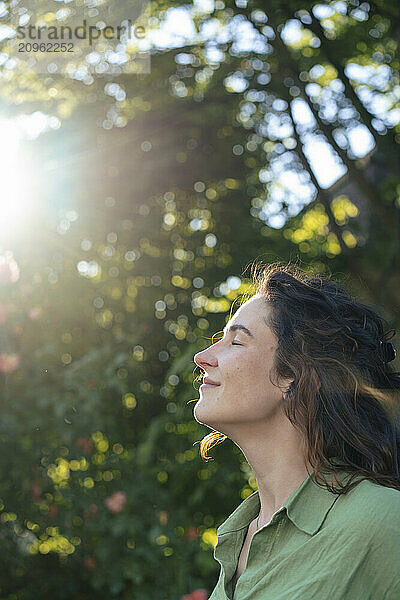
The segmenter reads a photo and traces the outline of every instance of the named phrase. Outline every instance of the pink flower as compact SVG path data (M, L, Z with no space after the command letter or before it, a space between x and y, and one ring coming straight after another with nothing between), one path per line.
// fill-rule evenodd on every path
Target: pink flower
M96 562L94 558L90 556L88 556L84 558L84 563L86 568L91 569L95 569L96 567Z
M115 491L112 495L106 498L104 502L106 506L111 513L116 514L122 511L126 503L127 498L125 492L121 491Z
M167 524L168 520L168 512L166 511L160 511L159 514L159 519L161 524L163 525Z
M4 323L5 323L6 319L7 312L7 308L5 305L1 305L0 303L0 325Z
M35 501L40 501L42 498L42 493L41 495L42 490L41 489L37 483L33 483L31 486L31 494Z
M98 519L98 508L96 504L91 504L88 509L89 510L84 510L84 515L85 519L89 518Z
M193 540L197 538L198 536L198 531L196 527L192 526L191 526L186 530L185 534L185 538L189 540Z
M20 273L18 265L15 260L11 251L7 251L4 255L0 255L0 283L9 284L7 283L16 282L19 278Z
M16 370L19 366L20 358L18 354L10 354L0 353L0 372L6 373L10 373Z
M76 439L75 443L77 447L82 447L83 451L87 454L88 454L92 451L93 447L93 442L88 438L86 438L80 437Z
M191 600L207 600L208 598L208 594L207 590L203 589L198 589L196 590L195 590L190 594Z
M197 589L192 592L181 597L181 600L207 600L208 598L208 593L206 589Z

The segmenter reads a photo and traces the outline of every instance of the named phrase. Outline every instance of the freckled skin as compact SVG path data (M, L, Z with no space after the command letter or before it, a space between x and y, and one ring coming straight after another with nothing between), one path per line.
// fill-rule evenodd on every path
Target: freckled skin
M194 416L197 421L228 436L237 443L251 431L253 435L257 429L267 432L266 425L277 424L287 419L282 410L282 395L291 382L286 380L280 382L280 388L270 382L269 377L272 368L277 339L264 320L271 309L264 298L253 297L241 306L230 320L229 325L240 323L249 329L254 337L250 337L243 331L226 332L222 339L195 355L194 361L210 379L221 384L217 387L204 388L200 390L200 397L194 408Z
M270 382L269 375L273 378L272 368L278 340L265 322L271 307L263 297L254 296L237 310L228 325L244 324L254 336L249 338L243 330L227 331L222 339L195 355L194 360L206 376L222 385L215 387L209 387L200 389L200 397L194 408L194 416L197 421L227 436L241 449L256 478L261 507L258 519L258 528L268 523L273 515L309 473L313 466L307 462L300 432L289 420L283 410L284 394L292 380L279 380L279 386Z

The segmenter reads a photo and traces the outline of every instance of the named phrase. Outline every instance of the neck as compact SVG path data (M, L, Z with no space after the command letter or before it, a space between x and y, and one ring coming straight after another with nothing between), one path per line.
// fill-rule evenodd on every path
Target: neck
M270 521L274 513L278 511L292 493L312 471L311 465L307 465L303 453L300 434L286 417L277 421L270 427L259 425L252 428L251 436L234 442L240 447L256 478L261 507L258 521L256 525L257 529L261 527Z

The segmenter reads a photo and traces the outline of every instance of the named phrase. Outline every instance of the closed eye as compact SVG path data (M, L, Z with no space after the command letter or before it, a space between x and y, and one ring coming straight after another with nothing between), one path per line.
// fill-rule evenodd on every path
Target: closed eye
M231 345L236 345L241 346L243 345L238 343L232 342Z

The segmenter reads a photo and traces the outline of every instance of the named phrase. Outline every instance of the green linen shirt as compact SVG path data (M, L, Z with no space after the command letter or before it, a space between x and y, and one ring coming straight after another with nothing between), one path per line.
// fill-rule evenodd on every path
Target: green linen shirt
M218 542L214 549L214 557L221 567L218 581L208 600L400 600L400 491L363 480L345 494L335 494L316 484L313 471L292 493L283 505L273 516L270 522L255 533L250 544L246 568L238 580L233 595L232 590L233 577L249 523L259 514L260 502L258 491L248 496L217 529ZM346 472L341 471L342 481L346 481ZM332 481L330 474L326 479Z

